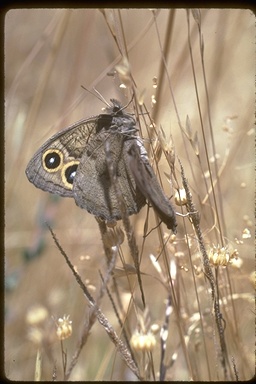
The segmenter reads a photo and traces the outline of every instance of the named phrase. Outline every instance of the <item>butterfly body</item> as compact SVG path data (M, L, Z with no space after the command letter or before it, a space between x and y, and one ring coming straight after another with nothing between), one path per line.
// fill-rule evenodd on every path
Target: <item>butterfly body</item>
M147 198L159 214L161 219L175 232L176 228L175 214L167 198L164 194L149 163L146 151L141 140L136 134L137 130L135 121L132 115L125 113L119 102L112 99L113 106L107 109L107 113L81 120L56 134L43 144L31 159L26 169L27 178L37 187L43 190L66 197L73 197L77 205L92 214L109 222L121 219L120 202L116 193L117 189L121 194L128 216L137 213L146 203ZM157 211L158 199L160 207ZM114 185L112 175L116 181ZM110 163L113 171L110 171Z

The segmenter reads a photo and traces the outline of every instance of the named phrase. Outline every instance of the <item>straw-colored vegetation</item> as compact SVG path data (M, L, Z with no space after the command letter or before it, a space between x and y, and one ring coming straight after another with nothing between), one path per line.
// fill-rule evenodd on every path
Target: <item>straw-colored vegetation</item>
M248 380L254 375L254 246L253 118L254 106L254 58L255 18L249 10L163 10L25 9L8 11L5 20L5 255L6 260L5 343L5 375L12 380L136 380ZM138 214L117 223L116 228L108 228L84 210L77 207L73 199L58 198L33 187L24 175L27 163L38 148L53 134L80 119L101 113L104 103L80 86L92 90L94 86L108 101L115 97L125 105L133 98L126 110L136 118L152 166L166 194L170 198L177 214L177 235L172 234L159 220L152 207L146 205Z

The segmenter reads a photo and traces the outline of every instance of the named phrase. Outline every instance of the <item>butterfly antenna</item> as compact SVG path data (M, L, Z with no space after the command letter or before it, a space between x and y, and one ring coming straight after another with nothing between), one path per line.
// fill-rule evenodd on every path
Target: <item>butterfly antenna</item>
M94 92L91 91L82 85L81 86L82 88L91 94L102 102L106 104L110 109L111 106L110 105L103 96L104 95L101 95L99 91L98 91L93 87Z
M125 106L124 106L119 110L124 110L125 109L130 105L134 98L134 92L131 99Z
M110 105L99 91L95 88L93 88L93 89L98 96L95 96L102 101L109 107L111 107Z

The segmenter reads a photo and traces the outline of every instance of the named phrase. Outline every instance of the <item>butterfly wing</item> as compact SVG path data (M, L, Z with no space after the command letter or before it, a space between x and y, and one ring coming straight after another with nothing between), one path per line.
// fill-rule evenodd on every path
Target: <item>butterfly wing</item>
M78 206L85 209L94 215L110 222L121 219L120 202L116 193L116 187L121 194L126 207L127 214L130 215L138 212L146 202L145 198L137 187L127 162L128 161L127 154L133 140L122 132L113 124L110 129L103 128L88 144L82 157L77 171L77 175L74 182L74 197ZM111 163L113 175L115 180L113 184L109 171L109 163ZM108 145L109 150L106 149L106 142Z
M150 203L159 216L162 221L166 224L168 229L172 229L175 234L177 225L176 220L175 213L172 206L167 197L160 186L152 168L149 162L147 157L146 152L143 146L137 146L133 144L130 148L128 152L128 156L129 158L128 162L133 176L135 180L137 186L141 192L146 198Z
M26 174L29 181L42 190L67 197L73 197L73 182L79 164L87 144L96 133L97 123L97 119L93 118L90 118L79 121L51 137L35 154L30 161L26 169Z

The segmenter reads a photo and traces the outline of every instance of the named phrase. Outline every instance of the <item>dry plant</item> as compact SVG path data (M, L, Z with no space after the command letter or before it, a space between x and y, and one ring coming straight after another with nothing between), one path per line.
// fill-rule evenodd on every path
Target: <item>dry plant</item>
M162 10L130 9L34 10L10 10L5 17L5 170L6 248L5 375L12 380L121 380L207 380L223 381L248 380L254 375L254 315L253 296L254 284L253 259L253 148L254 74L253 69L254 17L249 10ZM167 229L149 204L137 215L130 217L123 211L123 219L112 228L77 207L72 199L60 199L34 188L25 178L25 168L32 155L48 137L79 119L101 113L102 102L80 86L91 90L95 87L107 100L113 97L128 105L127 112L134 114L152 166L164 190L176 207L178 227L176 236Z

